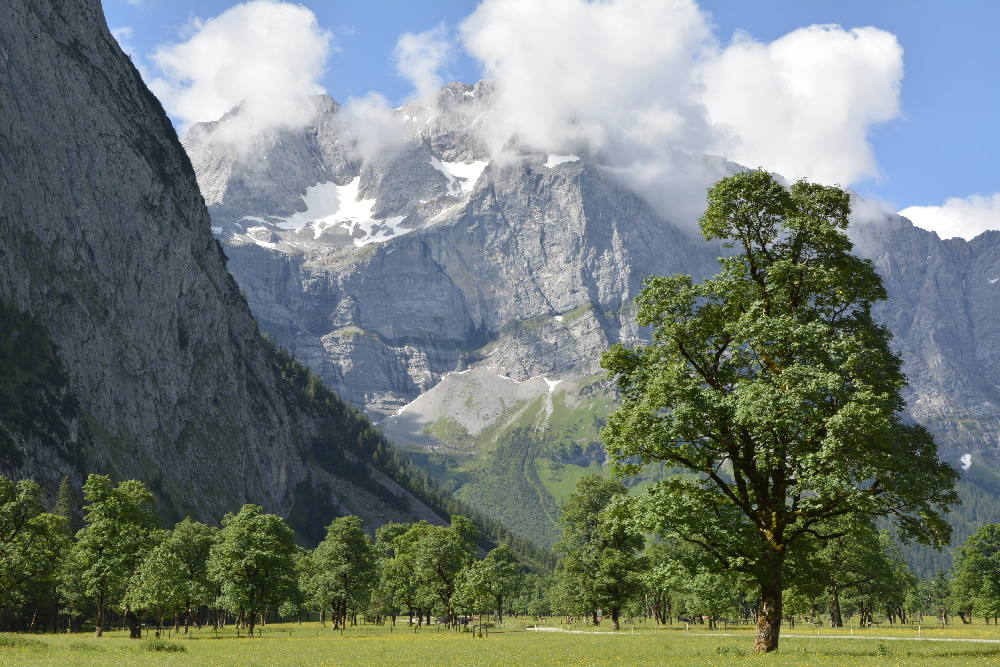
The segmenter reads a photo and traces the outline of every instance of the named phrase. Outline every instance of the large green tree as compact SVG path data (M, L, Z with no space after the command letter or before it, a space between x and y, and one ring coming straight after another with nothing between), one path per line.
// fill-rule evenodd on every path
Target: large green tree
M30 481L11 482L0 475L0 614L22 618L24 630L32 631L37 628L40 614L54 618L58 610L56 603L60 569L71 545L68 524L63 517L41 511L39 486Z
M248 636L253 637L258 615L269 609L277 609L285 601L294 595L297 587L296 558L298 551L292 531L282 518L273 514L266 514L260 506L247 503L235 514L227 514L223 520L218 542L211 547L208 565L209 579L218 583L221 591L220 604L248 625Z
M187 572L185 566L172 547L165 533L156 537L157 544L146 551L145 555L131 579L122 604L138 613L151 614L156 620L156 638L160 637L164 618L180 612L184 607L187 597Z
M96 636L102 636L107 624L107 612L110 607L121 604L128 585L148 550L153 544L154 531L158 528L158 519L154 509L154 497L141 481L129 480L115 485L108 476L91 474L83 486L84 498L88 504L84 506L84 527L76 534L77 541L67 561L64 591L72 603L77 596L91 600L96 609ZM122 608L132 638L140 638L139 620L133 608L126 602Z
M414 525L411 531L396 539L407 545L397 550L412 559L413 573L422 589L431 594L444 612L449 625L454 625L456 621L453 597L456 591L459 573L475 560L477 530L471 520L464 516L454 515L449 526L433 526L422 522ZM411 541L405 542L412 532L416 534Z
M617 343L604 356L603 365L618 382L622 402L601 433L618 472L635 472L643 464L660 462L695 473L675 476L654 486L645 501L650 528L696 543L726 567L751 575L760 586L760 601L755 650L777 650L787 555L801 538L831 538L821 527L832 518L854 514L893 517L901 537L937 545L946 543L951 529L941 516L958 499L952 488L957 473L938 459L934 441L923 427L903 423L901 391L906 382L899 357L890 350L890 333L872 319L871 306L887 296L873 264L852 254L852 245L844 231L849 223L850 195L841 189L803 182L785 187L764 171L747 171L722 180L710 189L700 227L706 240L719 240L734 253L720 259L721 273L698 284L688 275L648 278L638 300L638 324L652 328L651 344L630 349Z

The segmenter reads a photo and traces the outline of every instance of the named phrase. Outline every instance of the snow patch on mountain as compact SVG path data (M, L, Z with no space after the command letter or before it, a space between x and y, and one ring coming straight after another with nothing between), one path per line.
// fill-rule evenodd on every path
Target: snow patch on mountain
M963 470L967 470L971 467L972 459L972 453L966 453L960 457L960 460Z
M279 220L276 227L287 230L296 230L297 234L311 227L317 240L328 230L343 230L352 237L355 245L359 247L375 242L381 242L411 231L399 226L406 216L393 217L381 220L374 218L372 214L376 199L358 199L360 177L356 177L344 186L332 182L320 183L310 187L302 197L307 209Z
M547 160L544 164L544 166L550 169L561 164L580 160L579 156L571 154L567 155L563 155L549 154Z
M454 162L445 162L433 157L428 162L448 179L448 195L455 197L459 197L471 192L488 162L484 161L476 161L468 163Z

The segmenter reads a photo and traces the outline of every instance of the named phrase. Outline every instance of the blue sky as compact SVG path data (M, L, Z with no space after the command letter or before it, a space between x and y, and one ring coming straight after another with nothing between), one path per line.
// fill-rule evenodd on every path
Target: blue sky
M866 196L886 202L895 208L942 203L949 198L980 194L988 197L1000 189L996 157L1000 152L1000 132L996 131L1000 108L1000 43L995 34L1000 20L1000 3L985 0L945 3L926 0L838 1L767 0L742 2L703 0L699 7L709 15L714 38L724 47L739 30L766 44L800 28L816 24L837 24L846 29L872 25L894 35L903 51L903 72L898 113L888 122L873 122L866 130L881 175L856 179L851 185ZM352 2L304 0L320 26L331 33L333 47L318 83L340 102L378 90L396 105L413 92L413 84L398 74L394 50L402 33L418 33L443 25L452 36L460 22L477 8L477 2L454 0L372 0ZM108 23L148 76L156 76L157 68L149 56L157 46L181 42L197 31L192 20L217 16L238 3L225 0L103 0ZM443 78L473 82L483 75L482 65L457 46L442 65ZM996 210L987 211L986 216L1000 215L1000 196Z

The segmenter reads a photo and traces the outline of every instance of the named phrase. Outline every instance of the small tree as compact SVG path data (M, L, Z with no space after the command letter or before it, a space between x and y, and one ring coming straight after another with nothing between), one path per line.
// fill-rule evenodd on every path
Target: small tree
M184 614L185 634L188 633L190 624L194 618L194 609L211 603L213 598L213 586L208 577L208 561L211 549L218 537L218 528L194 521L188 517L175 525L167 539L168 548L176 555L183 567L184 587L184 598L182 609Z
M618 481L597 475L583 477L578 483L575 491L564 505L562 514L563 536L556 549L563 554L561 568L565 576L576 586L589 609L596 626L598 609L610 611L615 631L620 629L620 614L623 607L641 591L642 583L639 573L646 567L638 552L643 546L644 541L641 535L633 532L624 523L602 514L615 498L623 497L627 491Z
M458 588L461 597L477 611L484 609L492 609L496 616L498 623L502 623L505 604L517 590L520 576L520 569L509 547L505 544L501 544L491 551L484 559L473 562L461 572Z
M115 486L108 476L91 474L83 486L85 502L84 527L78 532L72 555L66 565L72 569L65 573L65 578L73 581L66 588L70 595L82 593L94 603L96 610L96 636L101 637L106 627L108 609L121 603L126 589L146 552L153 544L153 534L158 526L158 519L153 508L154 498L145 485L136 480L124 481ZM123 609L131 638L141 638L139 620L133 608L125 602Z
M223 520L218 542L212 546L208 563L209 578L219 584L221 591L220 604L247 624L249 637L253 637L257 617L270 608L278 608L287 599L293 596L296 585L295 557L298 549L294 542L293 532L278 515L265 514L260 506L247 503L235 514L228 514Z
M416 595L425 605L434 600L445 612L448 624L453 626L456 618L453 604L459 573L474 560L476 532L474 524L466 517L454 515L450 526L433 526L424 522L416 523L405 533L394 540L399 565L406 564L412 568L411 575L417 582ZM406 574L397 570L395 576Z
M1000 524L989 524L979 528L959 549L955 561L952 595L963 603L962 606L988 619L1000 617Z
M946 544L951 530L941 515L958 499L953 489L956 472L938 459L934 441L924 428L901 423L903 377L900 360L889 348L890 333L872 319L871 306L887 296L872 263L851 254L852 245L843 230L849 225L850 196L838 188L799 182L786 189L764 171L749 171L721 180L710 191L700 229L707 240L720 239L737 253L720 259L721 274L697 284L687 275L649 278L638 299L638 324L653 328L651 344L632 349L616 343L602 363L618 381L622 401L601 432L617 473L635 473L642 464L660 462L693 472L655 484L645 502L646 527L697 544L726 568L752 575L760 589L760 605L754 650L773 652L778 646L787 555L799 540L835 537L821 530L825 521L847 515L892 516L902 537L936 545Z
M187 578L188 573L185 564L178 556L166 536L162 535L159 539L159 544L149 549L132 578L123 600L123 606L137 612L149 613L157 620L156 637L160 637L164 616L169 616L183 609L188 599Z
M346 625L348 610L364 609L370 599L377 572L373 546L370 539L364 532L362 520L354 515L335 519L327 528L327 535L311 554L307 577L303 577L304 591L311 601L323 609L331 609L335 629Z

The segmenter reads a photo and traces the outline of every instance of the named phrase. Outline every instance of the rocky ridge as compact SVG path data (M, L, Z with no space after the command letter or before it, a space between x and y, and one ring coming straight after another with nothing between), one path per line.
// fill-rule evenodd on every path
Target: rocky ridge
M401 145L362 160L338 105L327 97L312 98L318 114L306 128L276 131L266 139L267 151L237 149L211 140L211 124L195 128L185 139L233 273L263 325L344 396L379 419L388 417L454 372L480 367L513 379L586 377L598 371L599 354L612 342L640 340L629 306L645 275L676 272L714 274L717 249L659 215L602 165L599 155L542 155L513 149L505 160L491 160L477 128L489 122L491 86L483 81L477 85L449 84L432 101L402 105L394 114L409 133ZM878 312L893 332L911 382L908 406L913 416L931 426L947 450L987 456L1000 451L996 393L1000 375L994 351L1000 315L992 281L1000 272L993 267L1000 234L989 232L972 241L942 240L895 215L875 214L862 207L851 230L858 252L873 259L885 278L891 299ZM325 187L357 198L322 209L313 194ZM357 209L364 208L366 227L361 224Z
M261 337L247 304L228 270L190 163L160 105L107 29L99 0L14 0L6 3L0 33L0 301L5 317L0 363L5 370L0 389L0 472L16 476L31 476L55 485L63 474L78 480L90 470L145 480L155 490L167 515L215 519L249 501L290 517L300 530L320 530L336 514L358 513L374 526L388 520L439 519L438 515L342 442L370 428L366 421L331 397L322 407L285 376L296 368ZM337 153L332 149L324 164L337 165Z

